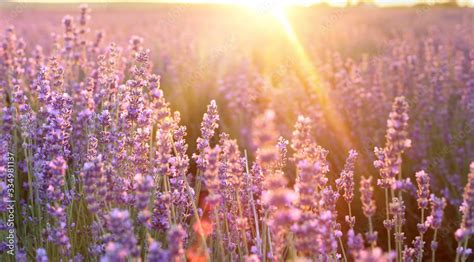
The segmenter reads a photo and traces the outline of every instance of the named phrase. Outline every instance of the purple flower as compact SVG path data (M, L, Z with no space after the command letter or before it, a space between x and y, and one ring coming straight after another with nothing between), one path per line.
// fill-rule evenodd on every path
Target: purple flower
M317 189L318 187L322 187L326 184L328 180L325 175L325 171L319 162L312 164L305 160L303 160L298 163L297 170L297 177L295 183L295 191L299 196L299 200L298 205L300 209L305 210L314 210L318 207L318 203L319 195Z
M355 258L359 257L360 252L364 249L364 241L362 236L359 232L359 234L355 234L354 230L352 228L348 230L347 239L348 237L347 244L349 250Z
M474 162L470 164L470 172L468 176L468 181L466 185L464 191L462 207L461 205L460 209L463 215L462 219L461 226L456 232L456 238L460 241L466 241L465 239L469 238L470 236L474 235Z
M346 160L345 166L338 179L336 179L336 185L338 189L339 190L343 190L344 192L343 196L347 203L351 203L353 199L354 193L354 167L356 159L358 154L355 150L350 150L348 158Z
M214 206L218 205L221 199L220 190L220 182L218 176L219 168L218 164L220 155L220 147L216 146L215 148L207 148L204 157L204 163L205 168L202 177L203 181L207 188L209 192L209 194L206 199L209 205Z
M286 245L286 235L288 232L291 225L299 219L301 213L299 209L295 208L293 204L297 199L297 195L291 190L287 188L288 182L281 171L277 171L273 174L269 174L265 179L264 184L265 191L263 192L261 201L268 209L269 214L266 222L270 229L272 234L273 257L276 259L280 258Z
M416 236L414 240L412 241L413 247L413 248L415 251L415 256L420 259L423 257L423 253L425 244L425 242L420 236Z
M107 227L111 235L109 240L106 246L106 252L105 256L100 261L125 261L126 258L136 256L138 252L137 247L137 241L135 237L132 222L130 218L128 210L112 209L106 218Z
M389 116L387 123L386 143L385 148L381 149L376 147L374 150L377 160L373 162L375 167L380 170L381 179L378 180L378 185L384 188L388 188L395 182L396 176L401 172L400 167L402 159L401 160L401 155L407 148L411 147L411 141L408 137L407 129L409 117L407 113L408 109L408 105L404 97L397 97L394 102L392 107L392 111Z
M39 262L48 262L48 258L46 250L42 248L38 248L36 251L36 261Z
M418 203L418 207L421 209L426 209L429 203L430 191L430 177L427 173L423 171L420 171L415 174L418 186L418 197L417 201Z
M184 261L184 253L185 255L184 246L184 242L186 237L186 233L181 226L177 226L172 228L168 231L168 246L169 244L168 253L168 257L169 261L173 262L177 262Z
M264 113L256 117L257 118L253 121L252 140L253 145L257 148L256 157L256 163L262 170L265 173L272 170L277 167L279 156L279 151L275 145L278 139L278 134L276 129L275 120L276 116L274 110L266 110Z
M156 194L156 198L153 211L152 224L154 228L160 231L164 231L168 229L170 225L171 218L171 214L170 209L172 198L171 200L171 195L169 193L165 193L158 191Z
M374 200L373 199L374 188L372 186L372 177L367 177L369 178L362 178L360 182L360 188L362 207L363 212L366 217L372 217L375 213L376 209L376 205Z
M46 191L49 202L46 205L48 212L53 218L54 223L51 223L48 228L48 240L60 246L61 246L61 251L63 255L69 254L70 246L67 228L67 220L64 203L64 195L63 190L67 165L64 159L60 156L49 162L48 166L49 170L49 174L47 180L49 183Z
M48 167L50 172L47 178L48 183L46 193L47 191L47 196L50 201L55 202L59 202L63 201L64 197L63 188L64 186L65 176L67 168L67 164L63 157L59 156L49 162Z
M156 147L154 162L154 166L159 177L170 176L170 162L172 155L172 149L173 147L171 133L172 124L170 120L164 120L160 128L156 133L155 143Z
M136 199L135 203L138 210L142 210L147 208L153 186L153 180L151 176L144 176L141 174L136 174L134 178L134 180L136 184Z
M135 174L134 180L136 184L135 203L136 207L139 212L138 217L140 222L143 223L148 224L148 221L151 215L147 209L150 199L152 190L154 185L153 180L151 176L144 176L141 174Z
M286 165L287 159L287 154L288 152L287 147L289 143L289 141L282 137L279 137L277 145L277 147L279 151L279 160L278 167L281 171Z
M403 201L396 197L395 196L390 204L389 209L390 207L390 213L393 214L393 222L395 226L400 227L404 225L406 221L405 216L405 209L406 209L405 205ZM395 234L395 240L401 243L402 245L404 238L405 240L404 233L402 232L398 232L396 233Z
M85 198L89 211L95 213L99 212L100 208L103 204L104 195L100 195L99 193L104 186L105 188L106 178L104 175L104 167L101 154L96 158L91 160L91 161L84 163L81 173L81 177L83 178L84 192ZM89 154L91 157L95 154L89 151Z
M241 188L243 185L243 176L244 170L243 163L237 143L237 141L226 138L220 142L221 152L222 158L221 163L223 163L225 167L224 173L226 173L224 179L221 183L229 189L227 190L233 191L237 188Z
M437 197L433 194L432 193L430 198L431 210L431 215L427 217L426 222L432 229L436 230L440 228L442 223L444 213L444 209L446 206L446 202L445 198L439 198Z
M313 127L313 124L310 118L299 115L293 131L291 141L291 146L294 151L293 158L294 162L297 163L302 160L304 160L312 162L321 161L322 164L326 164L325 160L328 153L328 151L319 146L314 139L314 136L312 131ZM324 169L328 169L327 164L322 167Z
M219 126L218 122L219 120L219 115L217 109L217 105L213 99L209 105L208 104L207 111L203 116L203 120L201 124L201 136L197 140L197 151L200 153L193 155L198 167L202 171L204 171L206 167L206 162L204 156L206 151L210 146L210 141L214 135L216 130Z
M89 14L91 10L90 9L87 4L82 4L79 6L80 12L80 19L79 21L81 26L85 26L86 25L88 20L90 19L90 15Z
M405 247L402 254L403 258L403 261L410 262L414 262L416 260L416 256L417 252L415 248L410 248L406 246Z
M150 262L162 262L169 261L168 254L167 250L163 250L160 243L156 241L153 240L150 245L148 251L147 261Z

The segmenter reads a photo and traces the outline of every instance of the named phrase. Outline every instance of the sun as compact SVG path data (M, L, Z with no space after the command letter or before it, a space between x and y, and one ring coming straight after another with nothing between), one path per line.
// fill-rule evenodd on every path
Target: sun
M237 4L252 10L254 12L259 15L267 15L271 14L274 15L281 14L283 13L285 8L289 6L294 4L294 1L276 0L241 0L243 1L234 2Z

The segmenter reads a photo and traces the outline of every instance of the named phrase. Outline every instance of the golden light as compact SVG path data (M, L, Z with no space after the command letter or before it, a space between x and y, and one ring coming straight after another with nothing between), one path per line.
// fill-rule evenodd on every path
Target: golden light
M274 0L275 1L267 0L243 0L237 2L233 1L229 1L229 5L230 4L238 5L248 9L256 15L259 16L263 16L274 15L278 13L282 13L286 7L294 5L294 1Z
M327 117L327 121L330 127L335 131L337 136L342 142L341 144L346 151L353 148L349 130L340 114L336 109L331 100L328 91L320 80L315 67L293 28L289 20L284 7L274 9L272 13L279 24L280 24L294 51L296 56L297 65L303 74L305 79L309 80L308 87L311 92L315 92L317 95L319 104Z
M227 0L142 0L139 2L178 3L206 3L229 4L241 5L243 1L244 4L254 9L262 6L261 3L266 3L279 2L285 5L308 5L324 3L334 6L345 6L348 4L348 0L278 0L274 1L268 0ZM138 2L135 0L86 0L88 1L80 0L6 0L6 2L19 2L26 3L30 2L43 3L79 3L83 2L98 3L111 3L115 2L130 3ZM380 6L414 5L420 2L419 0L373 0L373 3ZM459 3L464 6L474 6L474 0L464 0ZM441 3L447 1L439 0L428 0L432 3L437 2ZM364 0L350 0L354 3L364 2ZM5 0L0 0L0 3L5 2ZM258 1L261 4L253 4Z

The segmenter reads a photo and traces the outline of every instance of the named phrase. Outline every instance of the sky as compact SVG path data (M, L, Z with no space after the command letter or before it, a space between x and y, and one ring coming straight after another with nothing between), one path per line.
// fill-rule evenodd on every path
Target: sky
M272 0L249 0L245 1L239 0L139 0L145 2L153 2L194 3L217 3L238 4L244 2L262 2L275 1L282 2L286 4L290 4L305 5L315 4L323 2L323 1L332 5L340 6L346 5L348 0ZM101 3L108 2L138 2L134 0L87 0L83 1L77 0L11 0L18 2L49 2L66 3L89 2L97 2ZM378 5L383 6L406 5L412 5L421 2L436 2L435 0L372 0ZM474 0L460 0L459 2L473 6L474 6ZM446 0L438 0L438 2L442 2ZM5 0L0 0L1 2Z

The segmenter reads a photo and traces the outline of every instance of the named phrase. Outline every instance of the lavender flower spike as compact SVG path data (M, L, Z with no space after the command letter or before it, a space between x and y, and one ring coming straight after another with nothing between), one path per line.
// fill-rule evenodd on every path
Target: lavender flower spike
M206 199L209 205L214 206L218 205L221 199L220 190L220 182L218 177L219 167L220 147L216 146L215 148L207 148L204 157L204 161L206 167L202 176L203 181L205 184L209 192L209 194Z
M216 100L212 100L207 108L207 112L204 114L202 123L201 124L201 136L197 140L197 148L198 154L193 155L199 169L199 170L204 171L206 167L206 163L204 159L205 150L210 147L210 140L214 135L216 130L219 126L218 122L219 120L219 115L217 109L217 105L215 101Z
M460 255L463 260L467 259L467 257L472 251L471 249L466 247L469 239L474 233L474 161L470 165L470 172L468 176L468 181L464 189L463 202L460 210L463 215L462 219L461 226L455 233L455 236L459 243L457 251L457 256L456 260L457 262Z
M408 105L404 97L397 97L393 103L392 110L387 121L386 143L385 148L375 148L374 152L377 158L374 162L375 167L380 170L381 179L379 179L378 184L384 188L387 188L393 186L397 175L401 174L400 165L401 167L401 154L411 146L411 141L408 137L407 127L409 118L407 113L408 109Z
M439 198L432 194L430 199L431 207L431 215L427 217L425 224L435 230L435 231L431 245L432 255L433 261L435 256L435 252L438 247L438 243L436 238L438 230L441 226L443 218L444 213L444 209L446 206L446 199L444 198Z
M426 209L429 203L430 191L430 177L427 173L423 171L420 171L416 173L416 180L418 185L418 189L417 194L418 192L418 197L417 201L418 203L418 207L421 209Z
M376 209L376 205L374 199L373 200L374 189L372 186L372 176L367 178L362 178L360 182L360 188L362 208L364 215L368 218L369 222L369 230L366 234L367 241L373 246L376 244L377 238L377 232L373 230L372 216L374 216Z
M271 230L272 237L273 255L274 259L279 260L283 253L286 242L286 235L288 232L291 225L300 218L301 211L293 206L297 199L297 194L286 187L288 182L281 171L276 171L276 173L272 175L268 175L265 179L265 185L266 191L263 192L262 199L263 204L267 206L269 210L269 217L266 222Z
M38 248L36 251L36 261L39 262L48 262L48 258L46 250L42 248Z
M138 252L137 247L137 241L134 234L133 225L128 211L126 210L113 209L107 217L107 227L112 236L106 246L106 252L105 256L101 260L102 262L115 261L125 261L127 257L132 257L136 256Z
M170 229L168 233L168 241L169 245L168 254L168 261L175 262L180 262L185 260L183 260L184 254L184 242L186 237L186 233L181 226L177 226L175 227Z
M355 150L350 150L349 155L346 161L344 168L339 177L336 181L336 185L339 190L343 190L344 192L343 196L348 205L349 209L349 216L346 216L346 221L352 229L355 223L355 218L352 214L351 205L354 195L354 168L356 159L358 154Z

